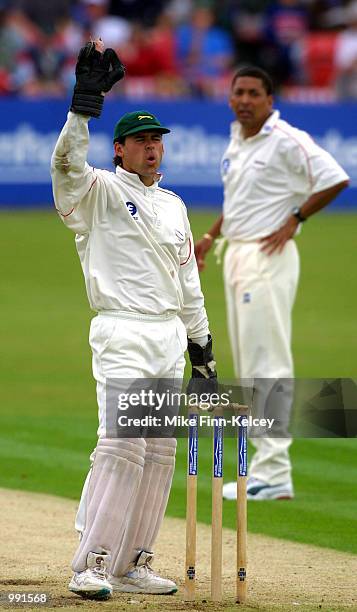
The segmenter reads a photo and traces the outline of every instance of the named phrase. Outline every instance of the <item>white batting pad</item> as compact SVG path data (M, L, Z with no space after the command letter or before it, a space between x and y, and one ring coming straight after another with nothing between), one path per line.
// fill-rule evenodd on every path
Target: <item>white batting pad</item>
M175 463L176 439L147 439L147 443L143 476L131 510L128 514L124 533L121 545L116 556L112 547L111 575L118 577L126 574L130 566L136 559L140 550L151 550L155 541L163 519L167 504L173 476Z
M73 570L77 572L82 571L86 568L86 560L89 552L100 552L104 549L111 551L117 550L122 539L127 515L131 514L143 473L146 442L142 439L133 439L129 441L125 439L100 439L97 445L94 462L88 484L86 496L86 515L84 529L80 543L72 563Z
M98 446L90 456L91 466L88 473L82 490L81 497L75 520L75 529L79 532L81 536L85 528L87 511L88 493L88 488L92 472L93 465ZM123 457L126 451L133 451L132 459L134 462L137 451L137 447L136 440L129 439L121 439L121 445ZM100 449L114 449L114 455L117 445L117 439L110 439L100 438ZM138 460L140 461L139 465L142 465L142 461L143 453L140 453ZM112 451L108 450L109 454Z

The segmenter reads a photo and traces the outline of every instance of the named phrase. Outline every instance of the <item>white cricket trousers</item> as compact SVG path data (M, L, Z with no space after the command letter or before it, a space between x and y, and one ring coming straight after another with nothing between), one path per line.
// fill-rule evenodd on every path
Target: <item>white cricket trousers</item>
M275 253L268 255L261 250L261 244L257 242L231 241L226 251L224 263L224 274L228 327L236 378L244 379L292 379L294 375L291 347L291 317L299 276L299 257L295 241L289 240L281 253ZM273 485L291 481L291 466L288 449L292 441L290 437L277 437L263 438L256 437L250 439L256 450L249 468L249 476ZM291 411L291 400L285 409Z
M76 520L76 528L83 535L71 566L74 571L84 571L88 552L109 551L111 556L110 573L116 577L126 573L142 549L151 550L163 519L171 486L175 463L176 441L173 437L144 438L108 436L106 428L107 418L106 392L108 379L117 379L124 390L127 382L146 379L175 381L175 390L180 392L185 364L184 353L187 346L186 330L182 322L176 315L152 316L107 311L92 319L90 334L90 343L93 355L93 373L97 383L97 394L99 423L97 447L91 456L92 464L84 486Z
M185 365L184 353L187 347L187 333L184 325L177 315L142 315L133 313L114 311L104 311L92 320L89 338L93 356L92 363L93 374L97 384L98 419L99 420L98 437L105 436L106 412L106 387L107 379L131 380L136 379L182 379Z

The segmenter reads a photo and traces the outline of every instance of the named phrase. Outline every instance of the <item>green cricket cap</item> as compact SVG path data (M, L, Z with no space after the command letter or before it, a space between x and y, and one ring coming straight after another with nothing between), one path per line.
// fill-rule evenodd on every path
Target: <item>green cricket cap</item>
M160 121L150 112L143 110L129 112L122 116L115 126L113 138L113 143L124 137L141 131L154 130L163 134L171 131L167 128L161 125Z

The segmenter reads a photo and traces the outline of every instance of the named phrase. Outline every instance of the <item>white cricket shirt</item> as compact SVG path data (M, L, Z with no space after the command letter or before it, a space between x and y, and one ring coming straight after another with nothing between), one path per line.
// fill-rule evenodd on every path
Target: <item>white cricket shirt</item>
M193 247L192 237L185 207L181 199L173 192L160 188L158 182L149 187L144 186L137 175L117 167L116 173L92 168L86 161L89 142L88 117L69 112L67 121L59 137L52 157L51 168L55 205L66 226L76 232L76 245L83 271L89 303L94 311L116 310L153 315L177 313L185 325L188 335L193 338L203 337L209 333L208 324Z
M223 235L232 240L253 241L268 235L281 227L291 214L294 207L299 207L312 195L348 179L348 176L331 155L316 144L306 132L302 131L279 119L279 111L274 111L262 127L259 133L252 137L243 139L239 122L235 121L231 126L231 140L221 162L221 171L224 187L223 222L221 231Z

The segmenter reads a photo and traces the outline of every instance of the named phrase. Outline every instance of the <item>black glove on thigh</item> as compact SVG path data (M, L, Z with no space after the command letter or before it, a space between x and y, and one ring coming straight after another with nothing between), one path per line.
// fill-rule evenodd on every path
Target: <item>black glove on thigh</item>
M195 394L200 398L202 394L209 395L218 393L218 386L217 373L215 369L215 365L214 356L212 352L212 337L209 335L209 339L205 347L202 347L198 344L188 339L188 351L192 367L192 371L191 378L187 387L187 395ZM207 396L205 400L207 402Z
M125 69L114 50L110 49L106 49L103 54L96 50L94 42L89 42L81 49L79 53L75 71L76 77L76 83L70 109L73 112L82 114L98 118L101 114L104 98L103 92L108 92L116 82L122 79L125 74Z

